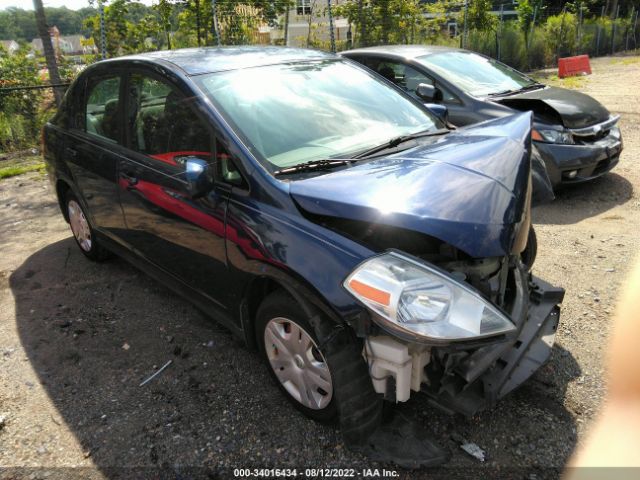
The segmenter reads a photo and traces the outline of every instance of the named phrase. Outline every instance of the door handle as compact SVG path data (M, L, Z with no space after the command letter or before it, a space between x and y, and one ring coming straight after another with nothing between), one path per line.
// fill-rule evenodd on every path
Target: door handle
M71 148L67 147L65 150L65 152L66 156L72 159L75 159L77 156L77 151Z
M138 178L133 175L128 173L129 172L122 172L121 175L121 177L127 181L129 185L136 185L138 182Z

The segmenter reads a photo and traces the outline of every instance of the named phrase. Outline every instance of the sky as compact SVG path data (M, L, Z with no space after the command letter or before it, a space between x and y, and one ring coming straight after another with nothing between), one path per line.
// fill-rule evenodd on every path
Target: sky
M58 7L65 6L70 9L77 10L81 8L89 6L89 0L43 0L44 7ZM0 0L0 11L9 7L18 7L33 10L33 4L32 0ZM151 5L152 0L136 0L147 5ZM97 1L93 3L97 3Z

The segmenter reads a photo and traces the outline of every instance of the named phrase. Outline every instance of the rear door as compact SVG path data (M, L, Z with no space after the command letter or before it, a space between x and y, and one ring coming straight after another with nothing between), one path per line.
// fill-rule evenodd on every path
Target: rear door
M177 277L189 286L224 308L227 302L223 293L226 273L226 254L224 241L227 198L225 191L215 188L208 194L200 198L191 198L185 180L185 162L188 157L197 157L210 162L215 152L215 138L212 130L195 107L194 99L189 97L174 84L145 70L140 70L127 76L126 141L129 154L120 159L118 180L121 203L127 223L126 240L138 253L157 266Z
M65 145L64 156L70 169L75 184L83 201L88 208L88 214L93 226L103 232L113 236L124 228L124 220L118 199L117 178L118 157L123 153L123 110L122 96L123 78L120 73L99 70L84 80L84 88L75 89L82 94L76 105L76 109Z

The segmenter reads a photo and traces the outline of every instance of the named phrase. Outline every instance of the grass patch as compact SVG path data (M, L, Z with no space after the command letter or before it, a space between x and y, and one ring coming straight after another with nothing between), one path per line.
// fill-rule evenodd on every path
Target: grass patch
M625 58L614 62L615 64L630 65L636 64L640 63L640 57L628 57L630 58Z
M531 76L538 81L549 85L554 86L572 89L579 89L583 87L587 79L587 76L581 75L562 78L559 78L557 74L541 73L536 72Z
M27 165L18 165L0 168L0 180L30 172L37 171L44 171L45 167L43 162L35 164Z

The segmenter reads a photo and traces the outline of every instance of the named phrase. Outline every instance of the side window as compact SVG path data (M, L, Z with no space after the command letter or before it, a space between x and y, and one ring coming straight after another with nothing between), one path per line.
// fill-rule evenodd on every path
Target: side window
M113 76L115 77L102 78L92 81L90 80L88 85L87 100L84 111L84 128L87 133L107 139L115 142L119 142L121 131L121 122L120 118L121 108L121 102L119 101L120 85L120 76Z
M376 69L378 73L392 81L416 98L419 99L415 93L418 85L422 83L434 85L434 80L430 77L422 73L410 66L399 62L384 60L379 63ZM458 99L448 90L439 85L436 86L442 91L443 97L443 103L460 103Z
M246 187L247 185L228 150L220 140L216 138L216 178L222 182L241 187Z
M127 125L131 149L164 163L176 166L181 165L186 157L194 156L210 162L212 153L211 136L209 130L196 114L190 104L189 99L169 85L152 77L140 74L134 74L130 76L128 97L129 101Z

